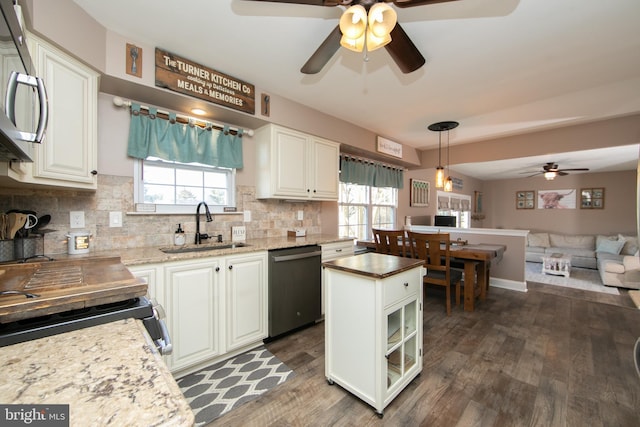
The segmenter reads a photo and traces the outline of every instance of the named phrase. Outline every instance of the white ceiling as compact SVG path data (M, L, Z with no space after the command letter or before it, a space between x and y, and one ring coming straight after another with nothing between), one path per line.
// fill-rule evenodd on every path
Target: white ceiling
M452 145L614 117L640 112L640 0L464 0L398 9L398 21L427 60L426 65L411 74L402 74L385 49L370 52L368 62L364 62L362 54L340 49L318 75L304 75L298 70L336 25L344 8L242 0L192 0L179 2L163 0L73 0L104 26L137 42L160 47L176 54L251 83L265 90L363 127L389 139L420 149L437 147L438 134L427 130L429 124L445 120L457 120L461 125L450 133ZM575 154L564 159L535 159L541 165L547 161L561 162L561 167L581 167Z

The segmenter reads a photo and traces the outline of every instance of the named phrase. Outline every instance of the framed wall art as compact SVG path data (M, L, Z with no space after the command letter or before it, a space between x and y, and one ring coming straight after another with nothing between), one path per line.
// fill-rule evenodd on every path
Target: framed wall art
M604 188L582 188L581 191L581 198L580 209L604 209Z
M528 190L526 191L516 191L516 209L535 209L535 191Z
M576 202L577 198L576 193L576 189L561 189L557 190L538 190L538 209L576 209Z
M415 207L425 207L429 206L430 190L430 182L416 179L410 179L410 206Z

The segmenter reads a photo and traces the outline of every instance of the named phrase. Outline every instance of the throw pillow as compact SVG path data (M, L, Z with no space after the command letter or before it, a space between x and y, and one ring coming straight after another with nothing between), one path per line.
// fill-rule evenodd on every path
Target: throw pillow
M550 247L549 237L548 233L529 233L528 236L528 246L534 246L543 247L547 248Z
M608 240L602 240L595 251L600 252L610 253L615 255L619 255L626 241L622 241L616 240L618 241Z
M621 250L621 254L628 255L633 255L638 249L638 238L635 236L626 236L619 234L618 236L618 240L624 240L625 244Z

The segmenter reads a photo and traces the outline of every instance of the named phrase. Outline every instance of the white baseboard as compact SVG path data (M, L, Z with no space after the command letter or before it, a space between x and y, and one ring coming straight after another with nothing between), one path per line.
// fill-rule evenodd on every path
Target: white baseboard
M490 280L490 286L493 287L506 289L515 291L526 292L528 291L526 281L521 282L499 278L491 277Z

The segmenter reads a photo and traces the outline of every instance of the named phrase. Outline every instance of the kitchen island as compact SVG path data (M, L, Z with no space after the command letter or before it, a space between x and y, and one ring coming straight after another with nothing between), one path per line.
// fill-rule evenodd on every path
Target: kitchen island
M191 409L140 321L127 319L12 345L0 348L0 369L2 376L0 383L0 402L7 404L37 405L42 404L69 404L70 426L101 426L105 425L130 426L168 425L177 426L191 426L195 422Z

